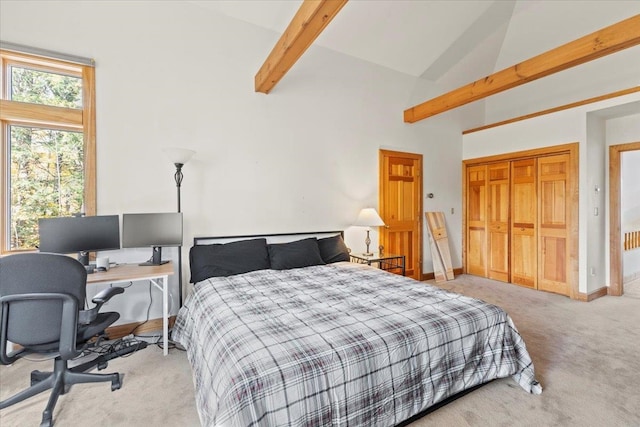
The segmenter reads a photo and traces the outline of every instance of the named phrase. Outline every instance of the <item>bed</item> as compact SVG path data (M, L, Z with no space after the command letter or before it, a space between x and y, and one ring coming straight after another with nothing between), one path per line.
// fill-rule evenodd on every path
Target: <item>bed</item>
M348 254L340 233L282 237L244 236L237 241L226 240L211 244L212 240L196 238L190 254L191 278L195 288L177 315L172 338L186 348L193 374L198 412L203 426L396 426L441 402L494 379L512 377L527 393L540 394L542 389L535 378L533 365L523 340L509 315L499 307L372 267L348 262Z

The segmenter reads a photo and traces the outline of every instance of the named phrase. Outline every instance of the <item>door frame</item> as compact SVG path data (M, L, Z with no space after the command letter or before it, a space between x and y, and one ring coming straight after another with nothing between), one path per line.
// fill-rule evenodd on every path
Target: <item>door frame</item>
M419 161L419 166L418 175L419 175L417 195L417 207L418 205L417 219L419 223L417 241L417 263L414 264L417 271L418 280L422 280L423 274L423 225L423 189L423 155L418 153L405 152L385 149L379 149L379 212L384 220L385 211L383 187L384 176L383 172L385 156L409 157ZM382 233L379 234L382 238Z
M568 197L570 226L568 230L570 238L569 261L569 266L567 270L567 281L569 285L569 298L574 299L580 299L578 270L579 264L579 176L579 142L560 145L494 155L478 158L463 160L462 165L462 227L462 257L463 271L466 275L467 241L466 235L467 225L467 210L466 206L467 194L467 186L466 179L467 167L483 164L551 155L564 154L570 154L570 168L569 172L571 176L570 186L567 190Z
M621 225L621 152L640 150L640 142L633 142L631 143L621 144L609 146L609 224L610 246L609 250L610 254L610 281L608 291L608 295L619 296L623 295L623 267Z

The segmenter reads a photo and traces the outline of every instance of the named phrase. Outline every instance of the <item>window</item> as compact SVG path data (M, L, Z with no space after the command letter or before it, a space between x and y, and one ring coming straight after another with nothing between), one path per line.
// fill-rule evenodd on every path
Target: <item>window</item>
M96 214L95 165L95 69L90 60L78 61L61 60L59 55L39 55L6 48L4 43L0 53L0 126L0 160L2 167L0 184L2 211L0 253L35 249L38 244L38 219L44 217L70 216L82 212L90 216Z

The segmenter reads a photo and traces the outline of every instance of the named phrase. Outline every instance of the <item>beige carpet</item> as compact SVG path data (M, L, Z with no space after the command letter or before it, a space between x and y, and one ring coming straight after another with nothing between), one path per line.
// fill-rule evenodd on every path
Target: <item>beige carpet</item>
M634 280L624 284L624 294L631 297L640 298L640 277L639 277Z
M544 390L540 396L526 394L511 378L495 381L414 422L411 427L444 426L640 426L640 295L633 292L621 297L604 297L588 303L572 301L565 297L469 276L460 276L455 280L441 285L446 288L502 306L510 313L526 342ZM160 348L150 347L128 358L111 361L107 372L118 371L125 374L122 390L111 392L109 383L74 386L69 393L60 398L53 418L57 426L199 426L190 371L184 351L171 350L169 356L163 357ZM39 425L48 395L45 393L0 412L0 427ZM27 386L29 372L33 369L48 369L49 362L36 363L21 361L9 367L0 366L0 398L4 398Z

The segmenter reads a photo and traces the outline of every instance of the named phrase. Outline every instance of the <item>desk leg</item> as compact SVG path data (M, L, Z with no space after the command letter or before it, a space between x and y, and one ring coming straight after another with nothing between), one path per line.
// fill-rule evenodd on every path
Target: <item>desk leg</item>
M168 325L169 321L168 308L168 275L159 277L158 279L151 279L154 285L160 288L158 281L162 281L161 291L162 289L162 309L163 331L163 353L165 356L168 355Z
M168 340L168 323L169 319L168 312L168 276L164 276L162 280L163 282L163 352L164 356L168 355L168 347L169 349Z

